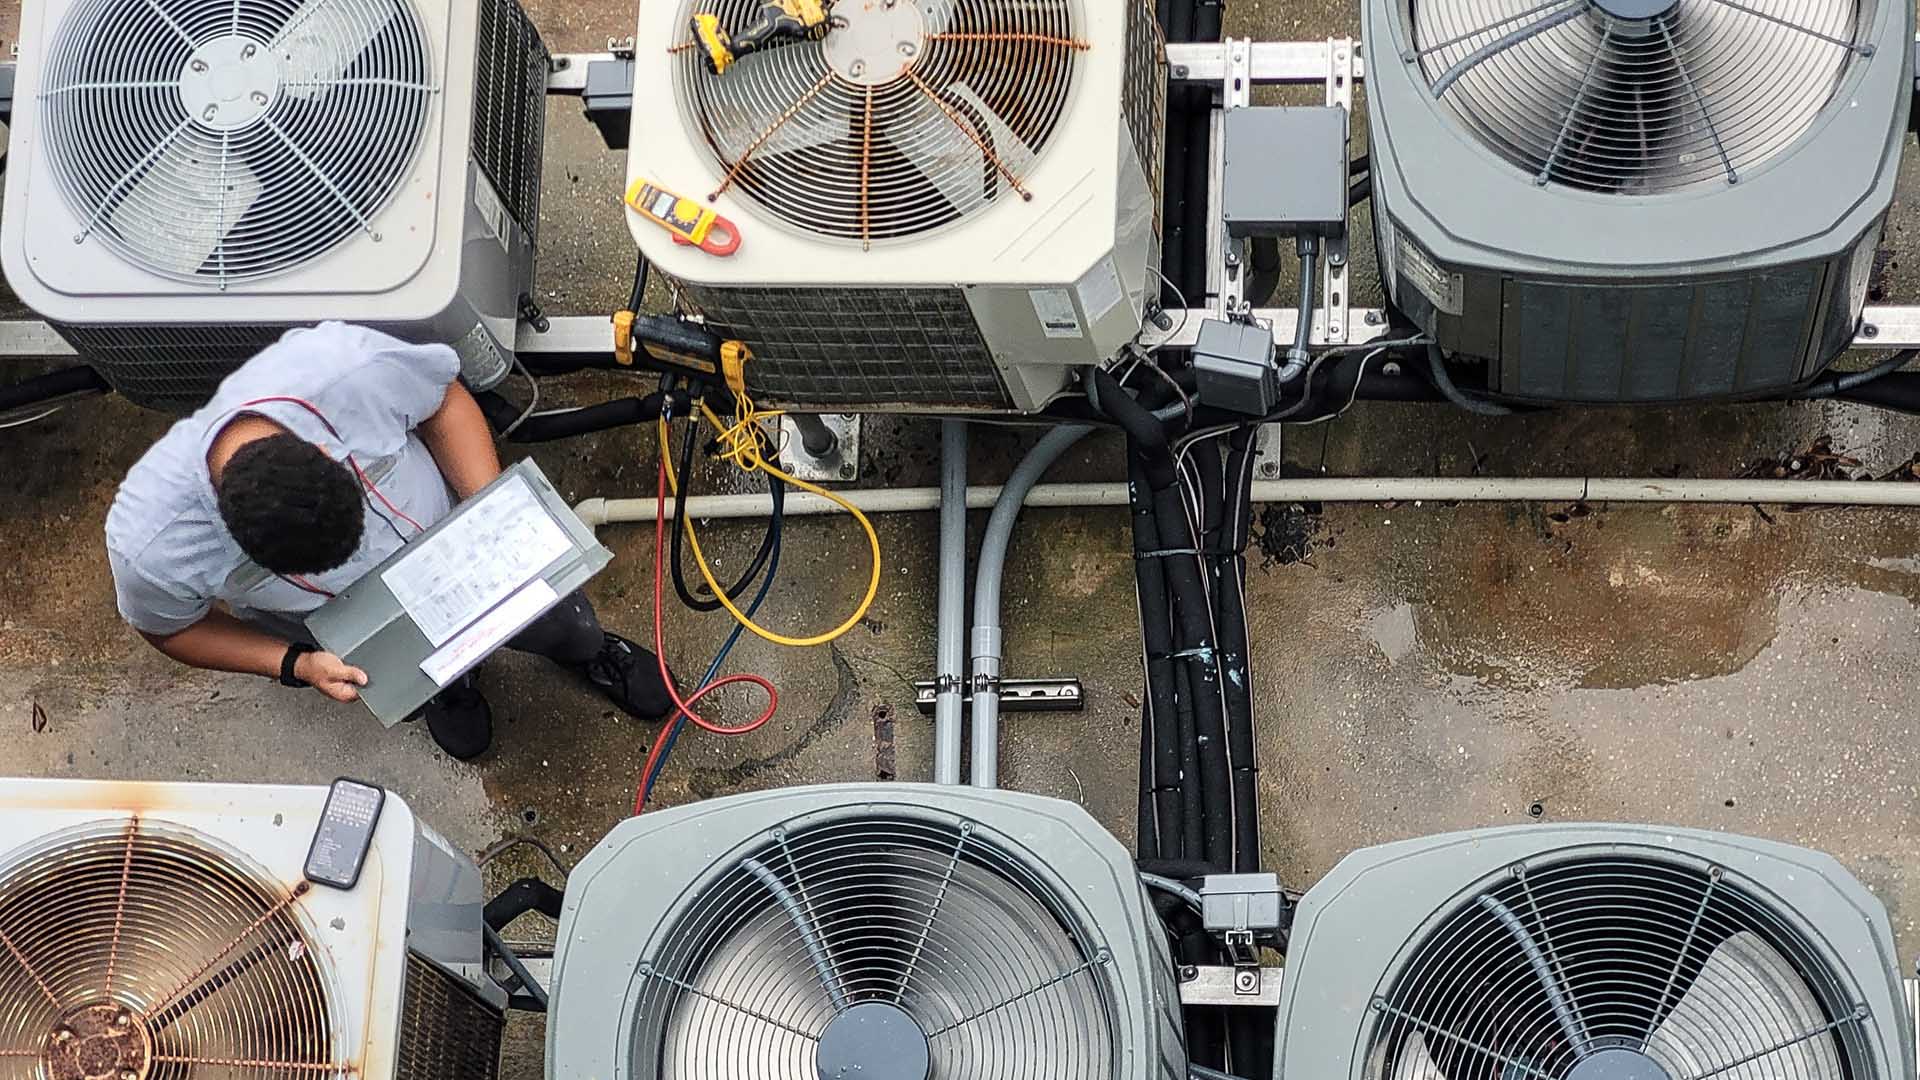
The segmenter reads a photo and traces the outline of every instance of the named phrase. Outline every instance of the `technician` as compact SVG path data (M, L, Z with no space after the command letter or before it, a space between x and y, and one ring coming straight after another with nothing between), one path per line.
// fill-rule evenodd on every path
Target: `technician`
M289 686L311 686L336 701L354 701L368 675L313 645L301 625L303 616L342 591L502 472L491 432L474 397L457 381L460 362L448 346L410 344L366 328L334 322L291 331L223 380L211 401L168 431L130 470L107 516L106 539L120 614L157 650L188 666L274 677ZM509 647L547 657L577 672L630 716L657 721L672 708L653 653L601 627L586 597L576 592L509 642ZM420 710L437 744L455 759L470 760L486 750L493 734L490 708L468 675Z

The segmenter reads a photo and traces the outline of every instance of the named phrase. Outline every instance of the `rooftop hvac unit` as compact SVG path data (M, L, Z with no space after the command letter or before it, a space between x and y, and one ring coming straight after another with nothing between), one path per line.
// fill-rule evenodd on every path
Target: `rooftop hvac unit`
M505 377L520 303L531 287L548 53L515 0L51 0L25 7L0 242L8 283L120 391L142 404L185 410L203 401L226 373L292 326L336 318L370 324L408 339L455 344L469 382L483 388Z
M1914 1049L1891 928L1882 906L1832 858L1791 846L1718 834L1633 826L1582 825L1481 831L1399 843L1355 853L1308 893L1296 914L1278 1023L1277 1075L1389 1080L1895 1080L1914 1074Z
M301 872L327 793L327 788L13 780L0 782L0 817L8 826L0 857L0 1075L62 1080L195 1080L216 1077L352 1076L361 1080L485 1080L496 1075L504 994L474 982L482 961L481 879L475 865L418 821L399 797L387 796L359 882L350 892L309 885Z
M1911 93L1914 7L1901 0L1366 0L1363 4L1376 229L1383 283L1394 305L1434 333L1445 350L1485 361L1489 387L1510 398L1594 402L1679 400L1771 394L1813 377L1847 346L1862 309L1882 224L1891 201Z
M687 29L692 16L710 14L736 32L758 16L762 0L686 0L641 6L637 50L644 61L635 70L634 100L660 103L633 111L628 179L679 193L733 221L741 243L736 254L720 258L684 244L639 214L628 219L644 255L678 283L682 302L754 350L744 376L753 393L776 403L822 408L1035 409L1064 387L1071 367L1110 360L1138 332L1157 256L1166 63L1158 26L1146 0L1094 3L1083 0L891 0L835 5L822 35L754 52L715 75Z
M855 1076L871 1080L988 1080L1044 1076L1058 1080L1186 1080L1177 992L1163 934L1125 850L1078 806L1007 792L913 785L841 785L742 795L645 815L620 824L572 873L559 933L548 1024L547 1075L553 1080L624 1077L640 1080L802 1080Z

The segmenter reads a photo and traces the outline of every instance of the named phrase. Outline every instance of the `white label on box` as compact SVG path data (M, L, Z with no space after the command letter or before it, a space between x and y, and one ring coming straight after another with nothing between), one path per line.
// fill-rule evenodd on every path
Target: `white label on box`
M488 231L497 241L504 252L509 252L510 222L500 197L484 174L476 169L474 175L474 201L476 208Z
M1419 246L1402 234L1396 236L1395 250L1398 256L1398 273L1408 281L1442 313L1457 316L1463 313L1464 276L1443 270Z
M1067 289L1037 289L1029 291L1029 295L1045 336L1049 338L1080 338L1085 335L1074 306L1072 294Z
M420 668L436 685L444 688L461 674L479 662L559 600L557 594L544 579L535 579L421 662Z
M430 642L439 647L572 549L567 537L522 477L516 477L458 508L452 518L435 533L411 545L404 556L382 574L382 580Z

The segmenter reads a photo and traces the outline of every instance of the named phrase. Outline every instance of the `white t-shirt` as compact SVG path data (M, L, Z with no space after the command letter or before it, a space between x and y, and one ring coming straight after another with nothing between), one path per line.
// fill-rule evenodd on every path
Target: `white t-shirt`
M225 379L207 405L174 425L135 465L124 480L106 519L106 539L120 614L134 628L155 635L171 635L200 621L216 601L226 602L241 618L253 613L299 617L327 599L258 567L241 551L220 517L205 457L215 436L239 414L263 416L343 462L350 453L378 493L424 528L448 514L454 502L445 480L414 428L438 410L460 369L456 354L447 346L410 344L366 328L332 322L289 332ZM345 565L303 580L330 593L344 590L414 536L415 528L367 491L362 544ZM290 401L268 401L264 398L297 398L313 408Z

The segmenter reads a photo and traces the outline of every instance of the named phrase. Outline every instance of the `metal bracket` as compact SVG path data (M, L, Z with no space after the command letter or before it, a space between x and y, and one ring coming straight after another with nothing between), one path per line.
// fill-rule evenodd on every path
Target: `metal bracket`
M1197 965L1181 969L1178 990L1181 1006L1262 1006L1271 1008L1279 1005L1284 969L1278 966L1255 968L1250 991L1241 989L1247 982L1240 969L1225 965Z
M1328 344L1345 344L1350 320L1349 247L1351 212L1344 214L1340 235L1326 239L1323 245L1322 302L1321 341ZM1347 115L1350 129L1355 71L1355 43L1350 39L1329 39L1325 105L1342 109ZM1342 164L1347 162L1346 151L1347 143L1343 143Z
M782 468L797 478L816 483L852 481L858 478L861 422L857 414L815 414L833 438L833 447L824 454L816 456L807 451L805 434L792 413L780 416L780 442L779 455Z
M565 53L552 55L549 64L549 73L546 90L549 95L579 95L585 88L589 66L595 62L612 62L620 59L612 51L597 53Z
M1235 988L1236 993L1258 993L1258 979L1259 955L1253 932L1248 929L1229 930L1222 936L1225 949L1236 971ZM1252 975L1251 981L1243 976L1250 971Z
M1253 43L1247 39L1229 39L1222 44L1226 61L1219 76L1219 106L1210 115L1210 155L1208 179L1208 206L1221 207L1225 165L1224 113L1250 104L1253 82L1251 56ZM1208 289L1214 318L1226 318L1251 307L1244 293L1250 259L1246 241L1228 236L1224 221L1216 218L1210 222L1207 236L1208 264Z
M999 688L1002 713L1022 712L1082 711L1086 705L1082 682L1076 678L1002 679ZM934 713L939 687L935 680L920 680L915 682L915 705L918 712L929 716ZM970 682L962 680L963 708L970 707L972 690Z
M545 945L509 943L516 956L539 987L550 994L553 988L552 975L554 963L551 946ZM486 975L499 986L507 985L516 979L513 973L498 956L488 955L486 959Z
M1257 479L1267 480L1279 478L1281 474L1284 449L1284 424L1276 422L1258 425L1255 435L1255 473Z

